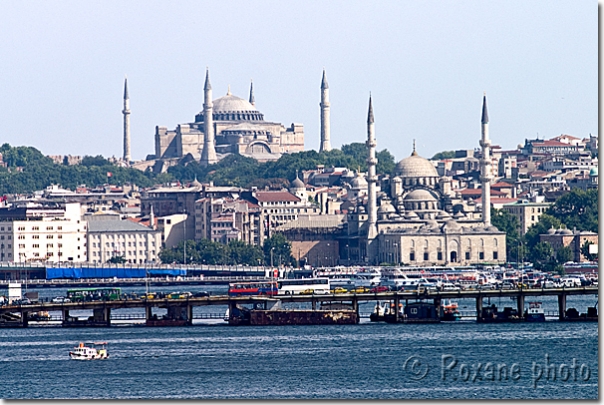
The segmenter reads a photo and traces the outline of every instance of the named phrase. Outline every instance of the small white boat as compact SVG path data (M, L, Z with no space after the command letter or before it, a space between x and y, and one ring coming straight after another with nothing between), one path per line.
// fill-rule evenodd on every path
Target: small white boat
M108 355L106 347L107 343L105 342L97 342L93 343L81 343L71 351L69 353L71 359L76 360L88 360L107 359ZM94 346L101 346L97 347Z

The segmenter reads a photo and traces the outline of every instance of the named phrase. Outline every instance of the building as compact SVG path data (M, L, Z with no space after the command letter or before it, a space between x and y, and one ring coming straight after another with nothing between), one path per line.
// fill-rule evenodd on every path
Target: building
M570 247L573 253L573 262L582 262L587 261L586 257L581 254L581 248L587 241L595 245L595 249L597 252L598 238L598 234L593 232L564 229L557 229L559 230L553 229L548 230L547 234L540 234L539 236L540 242L546 242L550 244L554 251L554 256L561 247L566 246Z
M0 208L0 261L25 263L38 261L43 262L87 262L86 240L87 228L87 223L81 219L81 208L79 203L37 203L30 202L23 204L4 208Z
M476 204L464 200L451 189L451 177L439 175L434 164L418 154L414 147L411 155L397 163L393 179L384 177L379 182L375 174L375 149L377 145L373 128L374 116L370 98L368 118L368 156L367 197L361 195L349 209L339 245L341 254L343 245L351 263L377 264L382 263L420 265L436 265L488 263L499 264L506 262L506 242L505 233L500 231L490 223L490 210L476 211ZM480 163L482 188L477 190L476 197L480 196L486 207L490 207L490 185L493 173L488 134L488 117L485 97L483 101L482 122L481 156Z
M212 89L209 79L209 73L206 71L206 81L204 89L204 109L196 115L193 122L178 125L173 131L164 126L157 126L155 133L155 159L176 161L190 154L195 160L202 160L202 164L214 163L228 154L236 153L262 161L275 160L285 153L304 151L304 132L302 124L292 123L288 128L279 122L266 121L263 114L256 107L253 86L250 87L249 101L231 94L230 87L225 95L212 101ZM161 168L154 170L163 170L165 165L160 164Z
M552 203L543 201L539 202L530 202L526 200L521 200L510 204L506 204L501 208L518 219L520 228L518 232L522 235L526 234L529 228L538 222L542 214L545 213Z
M161 236L161 232L129 220L111 219L96 219L92 215L88 223L87 246L87 253L91 263L105 263L114 257L123 257L127 263L160 263L158 256L162 246Z

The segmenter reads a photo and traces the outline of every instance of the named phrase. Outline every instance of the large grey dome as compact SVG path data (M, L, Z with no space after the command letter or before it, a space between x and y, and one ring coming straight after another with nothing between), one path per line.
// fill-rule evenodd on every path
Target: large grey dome
M264 116L251 103L239 97L232 95L229 90L226 95L217 99L212 101L213 107L213 112L212 116L214 121L264 121ZM195 118L195 122L204 122L204 115L202 110Z
M214 112L246 112L257 111L255 107L250 103L243 99L228 93L228 94L213 101L213 108Z
M405 178L432 177L438 177L438 172L432 163L428 160L420 156L414 151L412 155L401 160L397 165L395 169L395 175Z

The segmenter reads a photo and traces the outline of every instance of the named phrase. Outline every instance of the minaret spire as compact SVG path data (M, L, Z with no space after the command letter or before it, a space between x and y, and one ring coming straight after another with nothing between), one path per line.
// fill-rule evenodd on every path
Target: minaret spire
M367 234L368 242L367 253L369 258L376 257L369 248L370 243L378 236L377 227L377 194L376 185L377 181L376 168L377 163L376 152L377 143L375 138L374 125L374 119L371 94L368 101L369 103L367 125L367 141L368 155L367 159L368 171L367 179L368 183L368 205L367 209L368 217L368 225Z
M207 69L204 90L204 103L203 107L204 111L204 144L200 162L203 167L217 162L214 140L213 108L212 97L212 90L209 78L209 69Z
M321 126L320 131L321 141L320 145L319 152L331 150L330 135L330 113L329 92L329 88L326 77L325 69L323 69L323 73L321 85L321 100L320 105L321 113Z
M249 101L252 106L255 106L255 101L253 89L253 82L251 79L250 88L250 92Z
M482 217L484 226L491 226L491 215L490 210L491 206L490 199L490 188L492 177L490 147L491 143L489 138L488 123L489 122L487 108L486 93L484 93L483 98L481 125L482 136L480 141L480 145L482 149L481 169L482 205Z
M130 138L130 118L129 97L127 81L127 77L125 77L124 86L124 91L123 108L122 112L123 116L123 159L128 165L131 161Z

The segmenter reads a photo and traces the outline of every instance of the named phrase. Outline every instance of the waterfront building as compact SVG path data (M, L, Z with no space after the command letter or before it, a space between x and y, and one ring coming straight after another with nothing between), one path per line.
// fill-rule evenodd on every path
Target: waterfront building
M514 203L506 204L501 208L518 219L520 228L519 229L519 233L524 236L530 227L538 222L541 216L553 204L550 202L545 202L542 196L537 202L531 202L527 200L520 200Z
M90 263L105 263L114 257L123 257L127 263L159 263L158 255L162 246L161 237L161 232L129 220L111 219L106 218L98 219L91 215L88 219L87 250Z
M87 226L86 222L81 220L81 207L79 203L48 203L22 202L9 207L0 208L0 261L21 263L36 262L87 262L86 242Z

